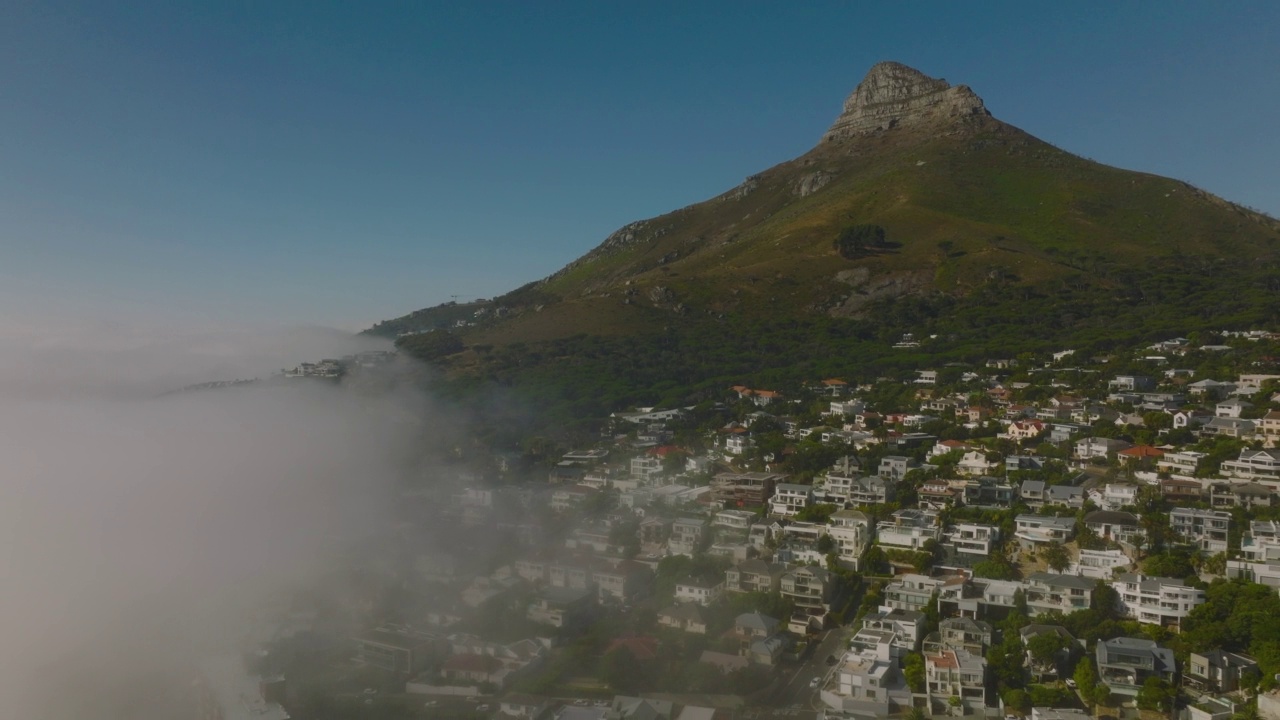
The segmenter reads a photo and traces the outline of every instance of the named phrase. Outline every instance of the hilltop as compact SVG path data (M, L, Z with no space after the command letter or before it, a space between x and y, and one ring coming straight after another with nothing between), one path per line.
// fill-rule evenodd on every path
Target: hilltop
M845 373L871 369L901 332L938 336L929 352L968 360L994 342L1013 351L1066 342L1103 346L1123 337L1238 323L1273 324L1278 320L1271 294L1280 289L1280 222L1173 179L1114 168L1070 154L992 116L976 92L888 61L873 66L846 101L830 128L807 154L755 174L721 195L657 217L628 224L552 276L476 306L466 327L433 338L401 340L406 349L445 364L455 376L490 377L517 384L568 362L579 377L622 372L635 379L647 374L630 366L660 363L675 377L668 399L708 382L786 367L783 358L841 372L841 366L813 353L858 352L865 368L842 367ZM406 316L371 329L384 335L427 329ZM457 318L443 307L415 313L420 318ZM617 402L630 397L613 378ZM624 382L639 393L645 379Z

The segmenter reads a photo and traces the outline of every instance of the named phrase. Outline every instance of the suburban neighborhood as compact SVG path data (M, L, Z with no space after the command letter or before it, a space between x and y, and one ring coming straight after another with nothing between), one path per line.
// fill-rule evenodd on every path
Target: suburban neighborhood
M294 608L255 661L261 674L286 678L292 708L361 707L368 717L513 717L534 720L665 720L786 716L850 718L961 716L1020 718L1136 717L1135 712L1202 720L1280 716L1280 339L1269 333L1225 333L1218 349L1177 338L1107 357L1081 358L1068 351L1038 357L994 358L979 366L928 368L866 382L821 377L797 388L725 387L721 398L692 407L623 407L602 422L598 441L566 448L543 436L511 449L458 444L449 462L406 486L385 548L358 566L359 590L338 606ZM305 364L293 376L343 373Z

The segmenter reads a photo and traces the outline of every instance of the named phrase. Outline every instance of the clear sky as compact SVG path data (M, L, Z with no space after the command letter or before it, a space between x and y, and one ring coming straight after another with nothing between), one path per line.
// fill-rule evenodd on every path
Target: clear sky
M1280 2L1211 3L517 2L82 2L10 0L0 6L0 316L38 318L43 313L149 314L192 323L311 323L356 329L451 297L492 296L548 274L594 246L619 225L708 198L812 146L870 65L889 58L975 89L995 115L1063 148L1109 164L1173 176L1250 206L1280 215Z

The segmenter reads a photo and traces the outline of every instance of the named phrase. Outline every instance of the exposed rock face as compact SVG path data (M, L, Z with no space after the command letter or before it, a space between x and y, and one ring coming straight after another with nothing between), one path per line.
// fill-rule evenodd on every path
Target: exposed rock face
M823 137L823 143L900 127L952 124L966 118L990 116L981 99L966 86L951 86L945 80L932 78L897 62L883 62L874 66L845 102L842 113Z
M822 171L817 171L805 175L792 185L792 193L800 197L805 197L825 187L832 179L831 175Z

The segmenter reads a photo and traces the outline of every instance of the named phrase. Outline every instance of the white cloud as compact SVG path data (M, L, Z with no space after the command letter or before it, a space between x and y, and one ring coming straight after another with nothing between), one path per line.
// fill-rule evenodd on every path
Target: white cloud
M368 344L336 333L308 330L278 333L129 330L38 335L10 332L0 340L0 638L0 717L62 718L86 709L93 718L137 717L111 704L115 692L156 672L174 670L216 644L234 645L248 626L243 612L315 575L330 560L329 549L384 522L410 445L421 433L422 400L408 392L371 397L320 382L300 382L158 396L158 392L192 382L258 376L301 361L341 355Z

